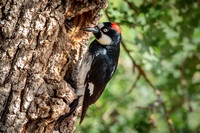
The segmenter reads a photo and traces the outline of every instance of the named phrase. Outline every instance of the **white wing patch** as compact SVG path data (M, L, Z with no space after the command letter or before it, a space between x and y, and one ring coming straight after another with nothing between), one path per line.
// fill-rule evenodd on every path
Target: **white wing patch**
M89 87L88 87L90 95L90 97L93 93L94 89L94 84L93 83L89 83Z
M112 41L112 40L109 36L104 34L101 32L101 38L97 39L98 42L103 45L109 45Z

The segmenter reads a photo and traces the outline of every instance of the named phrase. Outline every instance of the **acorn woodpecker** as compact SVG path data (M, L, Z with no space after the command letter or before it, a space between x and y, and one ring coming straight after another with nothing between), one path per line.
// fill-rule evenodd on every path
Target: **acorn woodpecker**
M90 27L82 28L80 29L88 32L92 32L96 39L91 43L87 51L84 56L79 69L78 71L77 92L76 92L79 99L74 101L70 106L71 110L68 114L63 116L64 117L60 117L58 121L61 121L71 114L77 108L82 107L82 110L80 124L81 124L86 114L86 112L89 106L97 101L100 96L104 90L107 84L112 77L116 69L118 62L119 54L120 50L121 32L120 27L116 24L112 22L104 22L94 27Z

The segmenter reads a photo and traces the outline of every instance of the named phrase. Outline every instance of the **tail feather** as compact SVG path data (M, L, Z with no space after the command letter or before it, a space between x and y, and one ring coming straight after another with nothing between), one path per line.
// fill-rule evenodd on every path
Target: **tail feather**
M80 126L82 122L83 121L87 111L88 107L87 105L86 108L83 104L81 116L79 124Z
M76 109L78 105L79 99L78 97L77 99L76 99L69 105L70 109L69 113L67 113L59 117L59 118L56 122L54 127L54 131L55 129L57 131L60 126L61 122L66 118L72 114Z

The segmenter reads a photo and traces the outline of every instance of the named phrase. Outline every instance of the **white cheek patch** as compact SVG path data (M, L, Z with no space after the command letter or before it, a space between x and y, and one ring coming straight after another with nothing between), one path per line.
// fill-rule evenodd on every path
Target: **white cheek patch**
M89 83L88 90L89 88L90 97L93 93L94 89L94 84L93 83Z
M112 41L112 40L109 36L104 34L101 32L101 38L97 39L98 42L103 45L109 45Z

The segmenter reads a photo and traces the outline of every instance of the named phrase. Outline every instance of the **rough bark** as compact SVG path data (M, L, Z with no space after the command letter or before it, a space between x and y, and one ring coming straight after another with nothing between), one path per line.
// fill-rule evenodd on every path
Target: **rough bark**
M70 110L69 105L76 97L75 90L71 84L72 77L77 75L72 75L72 70L76 69L76 63L80 60L85 47L84 40L89 38L91 34L80 31L80 27L92 26L98 23L100 18L99 11L107 5L106 0L22 0L2 0L0 3L0 132L32 132L73 132L77 121L77 112L70 117L63 121L60 131L54 131L54 125L56 120L62 115L66 113ZM74 27L74 29L70 29L66 24L70 22Z

